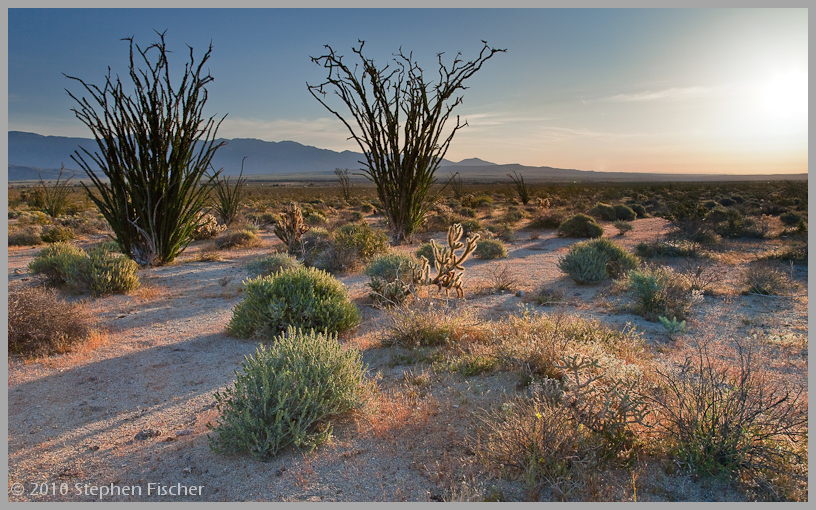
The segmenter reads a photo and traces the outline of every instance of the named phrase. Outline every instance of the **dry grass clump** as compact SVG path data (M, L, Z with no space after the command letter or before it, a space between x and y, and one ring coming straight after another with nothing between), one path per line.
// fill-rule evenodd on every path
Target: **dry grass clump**
M262 239L252 229L241 229L239 230L227 231L213 240L214 244L217 249L248 248L260 247L263 243Z
M394 307L387 312L386 318L388 322L381 340L383 345L392 346L396 345L406 347L435 346L447 345L478 337L481 333L481 328L478 320L459 303L452 301L441 301L430 298L416 300L410 303Z
M68 303L58 298L55 290L38 287L17 287L9 288L9 300L8 341L9 353L17 354L38 355L69 352L75 345L91 338L93 331L92 317L82 305Z
M783 296L791 294L796 288L795 282L786 274L782 271L774 263L759 263L751 266L744 271L743 276L743 283L745 286L744 294L754 294L770 296Z

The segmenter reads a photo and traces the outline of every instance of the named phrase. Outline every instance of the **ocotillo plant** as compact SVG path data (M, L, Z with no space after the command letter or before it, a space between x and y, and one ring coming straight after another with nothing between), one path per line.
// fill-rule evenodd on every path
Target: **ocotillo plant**
M229 226L238 215L239 206L244 194L244 186L246 179L242 178L243 172L243 164L246 157L242 158L242 166L237 181L234 186L230 186L230 176L222 179L218 175L214 185L215 197L214 211L225 226Z
M309 92L345 125L365 156L362 173L376 185L379 199L396 243L410 243L433 202L429 194L436 180L435 175L456 132L468 123L448 121L451 113L462 101L461 91L465 90L464 82L472 76L496 53L505 50L490 48L486 42L476 59L465 62L458 53L449 65L444 64L441 52L438 56L439 68L436 81L429 81L410 53L397 52L392 63L378 67L373 60L362 55L364 42L360 41L359 46L351 49L360 59L359 64L350 66L328 45L326 54L311 60L328 71L326 81L318 85L308 85ZM334 92L349 111L351 118L342 114L325 99L329 91Z
M96 152L81 148L70 157L86 172L96 191L83 184L88 196L108 222L121 250L140 265L160 265L173 261L192 240L199 212L208 200L209 185L216 177L206 175L216 150L226 142L215 139L220 122L213 117L204 118L203 109L208 97L206 87L213 79L205 67L212 50L211 45L199 62L194 59L192 47L179 83L171 84L168 56L163 33L159 33L159 40L142 50L130 37L129 72L133 93L109 70L103 86L89 84L79 78L68 77L82 85L87 95L68 94L78 105L71 110L93 133L97 146Z
M523 176L518 174L515 172L512 174L506 174L514 181L514 187L520 199L525 206L531 200L530 189L524 181Z
M39 184L43 192L43 199L44 203L43 210L49 215L54 218L58 217L67 210L68 202L68 195L70 192L70 186L68 183L73 176L61 181L65 169L63 164L61 167L60 172L55 183L52 187L47 187L41 176Z
M281 220L276 222L273 229L278 238L286 244L290 254L292 254L299 243L303 235L308 231L310 227L304 223L302 212L297 204L292 205L280 213Z
M459 224L455 224L449 227L447 237L448 247L442 248L432 239L431 243L434 257L434 264L437 274L434 278L430 278L430 262L423 256L419 257L423 260L422 273L422 283L426 285L437 285L440 291L444 288L446 296L451 289L455 289L459 298L465 296L462 287L463 263L477 247L477 241L481 235L477 233L471 233L463 244L460 240L463 234L463 227ZM457 256L456 251L463 248L463 252Z

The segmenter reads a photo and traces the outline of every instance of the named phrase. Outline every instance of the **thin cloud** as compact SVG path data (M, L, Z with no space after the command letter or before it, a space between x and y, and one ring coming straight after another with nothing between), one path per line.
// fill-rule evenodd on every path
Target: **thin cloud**
M655 91L650 90L632 93L622 93L602 98L587 101L582 98L582 102L585 104L596 102L615 103L638 102L661 101L678 101L692 99L704 96L710 94L710 89L703 87L686 87L684 88L676 87Z

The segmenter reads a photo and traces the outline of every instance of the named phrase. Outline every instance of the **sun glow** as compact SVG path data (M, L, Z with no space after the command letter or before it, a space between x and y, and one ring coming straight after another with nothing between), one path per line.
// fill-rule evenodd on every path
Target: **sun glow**
M808 108L808 79L807 74L800 71L794 71L783 73L778 73L760 86L759 96L760 100L758 105L763 115L772 120L796 122L807 120Z

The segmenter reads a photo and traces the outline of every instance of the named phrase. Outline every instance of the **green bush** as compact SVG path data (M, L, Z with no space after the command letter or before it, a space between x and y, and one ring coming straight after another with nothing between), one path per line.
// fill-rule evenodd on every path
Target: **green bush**
M262 242L261 238L255 232L250 229L245 228L239 230L227 231L214 240L214 244L217 249L247 248L260 246Z
M633 201L629 201L625 204L637 215L638 218L643 218L647 215L645 207L641 204L637 202Z
M503 222L497 225L491 225L487 227L487 230L497 236L501 240L507 242L512 242L515 238L515 232L509 224L505 222Z
M802 219L800 215L793 212L788 212L780 215L780 219L784 225L789 226L797 226Z
M376 255L387 253L389 246L388 234L380 230L372 228L368 223L342 225L333 235L329 249L324 253L321 262L322 267L330 271L348 272L366 263Z
M87 254L80 248L68 243L59 242L52 244L41 250L38 254L28 265L30 273L43 275L49 284L56 286L66 284L73 287L82 286L82 266Z
M42 240L47 243L66 242L76 238L71 228L54 225L43 232L41 235Z
M499 258L507 258L507 250L504 244L500 240L486 239L479 240L479 241L474 253L477 258L489 260Z
M612 225L618 230L618 234L622 236L633 229L633 225L631 222L622 220L616 220Z
M635 311L649 320L656 321L660 316L671 317L681 320L685 319L695 300L701 297L701 292L691 291L682 277L674 272L671 268L663 267L654 267L630 271L626 285L628 290L636 300Z
M424 243L416 250L415 255L417 259L424 257L428 260L431 267L434 267L435 259L432 246L430 243Z
M218 424L207 426L213 431L209 438L211 448L217 453L246 452L261 460L268 460L290 444L301 450L310 450L329 439L332 430L331 419L363 406L369 391L360 352L356 349L344 349L333 335L289 329L286 333L274 339L274 344L268 349L261 344L254 355L246 358L243 364L243 373L236 372L236 382L222 392L215 392L216 408L220 413Z
M299 267L301 264L296 258L284 253L275 253L270 255L258 258L254 260L247 265L247 270L251 277L264 276L271 276L282 270L287 270Z
M84 262L83 275L85 286L90 290L91 294L96 296L113 293L125 293L138 288L140 283L136 273L139 267L136 262L120 253L111 252L105 246L90 250L87 258Z
M603 228L592 218L583 214L577 214L563 222L558 228L559 236L579 238L583 237L596 238L603 236Z
M614 206L607 204L599 202L587 212L589 215L595 218L607 221L613 221L617 219L616 210Z
M233 314L227 328L230 333L241 338L256 336L267 338L273 338L291 326L297 328L342 333L356 327L360 321L360 315L355 305L349 301L348 292L343 284L324 271L314 268L299 267L277 273L273 276L260 277L246 281L244 289L244 299L234 307Z
M633 209L625 205L621 204L614 205L614 207L617 220L634 221L638 215L636 213Z
M567 218L566 214L563 210L557 209L559 210L551 210L538 215L539 216L534 217L529 225L530 228L540 229L544 228L549 229L557 229Z
M313 266L317 265L321 257L331 246L331 234L327 229L320 227L313 227L302 236L300 240L300 244L299 248L301 257L305 266Z
M559 260L558 267L575 281L580 284L594 283L612 277L619 277L638 266L639 262L638 258L628 252L618 244L607 239L598 239L573 244L567 254Z
M418 283L419 277L418 273L419 263L409 254L402 252L395 252L376 257L365 268L364 273L371 278L369 286L372 290L371 296L374 301L395 304L401 303L412 293L413 285Z
M139 266L133 260L116 253L106 246L94 248L88 253L77 247L66 243L55 243L41 251L29 265L29 269L33 274L43 274L51 285L65 285L76 291L88 290L95 296L111 293L124 293L139 288L139 281L136 272Z
M699 256L701 247L698 243L680 238L679 240L655 241L649 243L645 242L638 243L635 247L635 254L642 258L651 258L663 256L668 257L682 257L695 258Z

